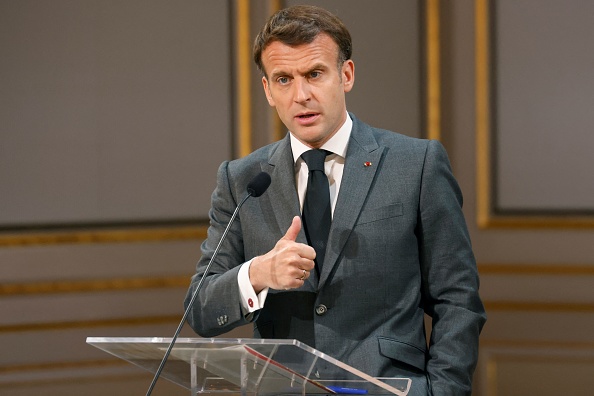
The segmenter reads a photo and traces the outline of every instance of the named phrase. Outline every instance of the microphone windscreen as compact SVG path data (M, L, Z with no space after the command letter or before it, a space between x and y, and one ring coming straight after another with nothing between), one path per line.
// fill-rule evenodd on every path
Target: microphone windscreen
M269 174L265 172L261 172L253 178L247 186L247 191L250 195L254 197L258 197L262 195L267 189L271 183L271 178Z

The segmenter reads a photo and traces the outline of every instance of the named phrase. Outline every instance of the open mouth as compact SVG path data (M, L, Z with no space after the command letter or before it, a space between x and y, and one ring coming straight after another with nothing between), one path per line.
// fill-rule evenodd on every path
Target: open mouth
M312 113L310 114L306 114L298 115L297 118L304 120L310 119L316 116L317 114Z

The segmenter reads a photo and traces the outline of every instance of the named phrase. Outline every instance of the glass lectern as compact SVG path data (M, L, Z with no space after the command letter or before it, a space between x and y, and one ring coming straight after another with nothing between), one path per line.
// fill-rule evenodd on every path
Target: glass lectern
M191 391L192 396L202 394L225 395L317 395L350 394L383 395L392 394L406 396L410 388L411 380L406 378L374 378L329 356L295 340L202 338L181 338L177 340L161 376ZM100 338L88 337L87 343L140 367L154 373L157 369L171 340L170 338Z

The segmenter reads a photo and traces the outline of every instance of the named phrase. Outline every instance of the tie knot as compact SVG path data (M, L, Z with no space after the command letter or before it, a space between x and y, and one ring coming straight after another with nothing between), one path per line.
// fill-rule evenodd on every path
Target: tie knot
M316 170L324 172L324 166L325 158L328 154L327 150L317 149L313 149L303 153L301 156L306 163L310 172Z

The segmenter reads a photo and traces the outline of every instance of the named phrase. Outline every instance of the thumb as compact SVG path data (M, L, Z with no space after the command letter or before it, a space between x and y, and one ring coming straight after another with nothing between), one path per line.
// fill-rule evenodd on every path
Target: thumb
M282 239L286 240L295 241L301 229L301 219L299 216L295 216L292 221L291 226L290 226Z

